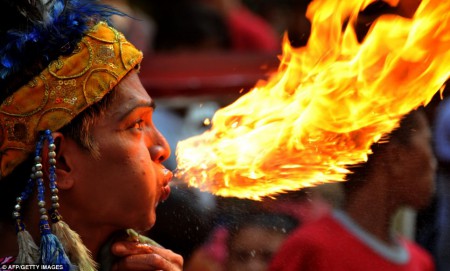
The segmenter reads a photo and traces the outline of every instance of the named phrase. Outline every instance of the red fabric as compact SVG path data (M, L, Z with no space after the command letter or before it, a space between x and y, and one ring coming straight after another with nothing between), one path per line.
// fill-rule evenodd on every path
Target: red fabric
M406 247L410 255L408 263L402 264L398 264L390 262L374 252L373 250L354 236L330 215L327 215L322 218L314 222L309 223L298 229L291 234L274 257L270 266L269 271L360 271L430 271L434 270L434 264L429 254L417 245L404 239L401 240Z
M233 49L239 51L249 50L253 51L268 52L280 51L281 47L281 39L278 38L276 32L271 25L262 18L253 13L245 7L244 6L230 10L228 17L228 26L229 26Z
M11 264L15 261L15 257L10 256L8 257L0 257L0 265Z
M0 257L0 270L5 271L11 271L14 269L9 269L9 265L13 265L16 258L11 256L7 256L9 257Z

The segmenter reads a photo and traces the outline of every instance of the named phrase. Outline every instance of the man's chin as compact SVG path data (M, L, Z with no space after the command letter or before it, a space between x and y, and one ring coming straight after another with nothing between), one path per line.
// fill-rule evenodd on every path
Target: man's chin
M134 230L140 234L144 234L148 232L154 225L156 220L156 215L154 212L153 215L147 219L148 220L142 222L139 226L135 227L133 227Z

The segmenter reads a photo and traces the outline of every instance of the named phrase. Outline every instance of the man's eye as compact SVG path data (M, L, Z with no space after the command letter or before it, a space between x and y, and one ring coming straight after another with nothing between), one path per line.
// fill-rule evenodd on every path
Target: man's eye
M142 130L143 124L143 120L139 119L141 120L137 120L133 125L131 128L135 129Z

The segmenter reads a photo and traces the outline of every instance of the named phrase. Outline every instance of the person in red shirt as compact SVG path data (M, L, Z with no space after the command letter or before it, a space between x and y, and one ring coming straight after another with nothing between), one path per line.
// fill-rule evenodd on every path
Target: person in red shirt
M345 198L342 209L333 210L330 214L299 228L289 236L275 255L270 265L269 271L322 271L369 271L373 270L394 271L412 270L423 271L435 270L430 254L413 242L392 232L391 221L397 210L401 207L407 206L417 209L426 207L433 195L436 163L431 144L431 131L424 110L413 111L402 119L400 127L391 133L387 143L377 143L372 146L373 152L366 163L352 169L353 173L348 175L348 180L344 183Z

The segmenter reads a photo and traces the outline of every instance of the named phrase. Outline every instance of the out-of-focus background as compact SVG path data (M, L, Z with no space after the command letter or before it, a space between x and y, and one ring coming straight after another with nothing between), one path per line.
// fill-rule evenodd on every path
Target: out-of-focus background
M170 169L174 171L176 164L174 152L179 141L201 133L210 127L204 119L211 119L216 110L229 104L248 91L260 80L264 80L278 68L283 38L287 37L292 46L299 47L306 45L310 31L310 23L305 16L306 9L310 1L301 0L103 0L127 13L130 17L114 17L114 25L122 31L129 40L145 53L140 76L145 87L158 106L154 116L155 124L168 140L174 154L164 163ZM275 225L291 229L293 224L297 227L316 219L333 208L341 205L343 194L339 184L328 184L292 192L258 202L233 198L222 198L187 186L178 180L174 180L171 197L157 208L157 223L148 235L165 246L184 256L187 270L223 270L230 254L229 247L230 238L240 236L236 232L230 237L230 228L247 219L249 214L266 213L286 216L290 219L273 218ZM446 237L446 232L438 227L450 227L449 223L442 220L450 195L437 193L428 209L419 212L408 209L400 210L392 227L409 238L416 241L438 258L437 247L444 248L438 241L441 235ZM389 6L380 4L365 12L359 33L362 37L374 19L382 12L389 12ZM427 111L430 122L434 126L436 109L441 100L438 96L429 105ZM448 191L445 181L448 173L443 172L437 185ZM440 160L440 171L447 162ZM265 235L266 243L272 242L269 235ZM412 14L410 10L404 9L404 15Z

